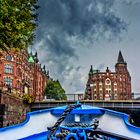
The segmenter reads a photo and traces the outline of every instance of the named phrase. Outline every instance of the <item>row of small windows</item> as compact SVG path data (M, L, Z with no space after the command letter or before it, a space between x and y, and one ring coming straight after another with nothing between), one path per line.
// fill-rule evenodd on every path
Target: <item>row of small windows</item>
M8 74L13 74L13 66L9 64L6 64L4 67L4 72ZM22 76L22 73L20 69L18 67L17 72L18 77L19 76Z
M13 61L14 60L13 56L12 56L9 54L8 53L5 57L5 59L9 61ZM21 59L24 61L26 62L27 61L26 58L22 57L22 59L21 56L17 56L17 61L20 62L21 62ZM15 57L15 56L14 55L14 57Z
M117 93L116 95L115 93L114 96L110 96L109 98L113 99L117 99L118 97ZM99 99L103 99L103 95L101 93L99 96ZM95 93L94 95L94 99L97 99L97 95Z
M105 87L110 89L111 87L111 85L105 85L107 86ZM99 85L99 89L102 89L104 87L101 85ZM114 85L114 88L117 88L117 85ZM96 85L94 85L94 88L96 88Z
M13 79L10 77L5 77L4 79L4 83L7 87L8 86L12 87L13 83ZM20 89L22 85L21 84L18 80L17 83L16 88Z
M113 93L112 92L111 90L107 90L104 92L109 93ZM103 92L101 89L99 92L101 95ZM114 94L118 93L117 92L117 90L114 90ZM95 91L94 89L94 93L97 93L96 89Z
M13 61L14 59L14 57L9 54L5 56L5 59L8 61ZM22 60L21 62L21 58L23 61L24 62L26 63L27 61L24 57L20 58L17 58L20 57L22 56L19 56L17 57L16 61L17 62L21 64ZM24 65L26 69L27 67L28 69L27 64Z
M118 86L121 88L123 87L126 88L126 83L123 83ZM105 86L106 89L111 89L111 84L108 84L106 85ZM117 83L114 83L114 89L117 89L118 85L117 87ZM99 89L102 89L103 87L104 86L100 84L99 87ZM93 84L93 85L93 86L95 90L97 85L95 84ZM91 85L91 87L92 87L92 86Z
M125 77L127 76L123 74L121 75L122 74L118 75L111 74L111 76L115 77L113 78ZM102 79L104 75L105 77L105 74L100 74L102 75L93 75L93 78L97 78Z
M125 81L127 77L125 76L127 75L114 75L114 78L117 78L121 81ZM103 77L101 76L97 77L95 76L97 75L93 76L93 78L98 79L99 79L100 83L99 81L99 84L102 84L103 80ZM109 78L107 78L106 81L110 81L111 82Z
M112 84L111 81L108 80L107 79L105 84L107 85L111 85ZM96 82L93 82L94 83L89 85L91 86L96 86ZM103 82L99 82L99 86L102 86L103 84ZM117 82L115 80L114 85L117 85Z

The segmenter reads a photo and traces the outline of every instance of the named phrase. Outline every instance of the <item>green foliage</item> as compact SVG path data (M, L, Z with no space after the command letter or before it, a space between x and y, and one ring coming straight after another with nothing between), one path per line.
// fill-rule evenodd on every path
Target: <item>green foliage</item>
M8 49L12 49L14 48L18 50L25 48L32 43L34 36L34 32L33 32L36 27L36 22L37 16L36 11L38 7L37 4L37 0L0 0L0 49L8 51Z
M66 100L65 90L64 90L58 80L56 81L49 81L46 87L45 92L46 95L48 99L62 100Z
M22 98L25 103L29 103L29 104L33 102L34 102L34 100L33 96L27 93L23 95Z

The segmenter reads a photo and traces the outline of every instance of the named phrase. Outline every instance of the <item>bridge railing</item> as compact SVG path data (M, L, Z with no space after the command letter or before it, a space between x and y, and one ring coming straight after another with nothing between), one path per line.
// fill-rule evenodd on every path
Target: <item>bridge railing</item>
M80 102L83 104L94 106L106 108L117 108L126 109L124 108L131 109L140 109L140 100L134 101L136 100L131 100L125 101L127 100L123 100L119 101L121 100L114 101L116 100L112 101L114 100L110 101L103 101L87 100L81 100ZM76 102L74 101L48 101L46 102L37 102L32 104L31 106L32 110L41 109L50 108L54 107L67 105L69 104L73 104Z
M85 94L81 93L76 94L78 93L72 93L70 94L66 94L67 98L67 100L75 100L73 101L80 100L84 100L84 95ZM140 98L140 93L132 93L132 100L139 100Z

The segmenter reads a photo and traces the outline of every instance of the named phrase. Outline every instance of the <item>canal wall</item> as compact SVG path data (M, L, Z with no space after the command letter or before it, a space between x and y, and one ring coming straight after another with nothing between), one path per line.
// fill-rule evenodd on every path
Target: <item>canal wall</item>
M25 118L25 114L30 111L30 109L29 105L25 104L22 100L22 99L18 97L13 95L10 93L5 92L1 92L0 95L0 107L1 105L0 110L0 127L3 127L16 124L23 122L23 121Z

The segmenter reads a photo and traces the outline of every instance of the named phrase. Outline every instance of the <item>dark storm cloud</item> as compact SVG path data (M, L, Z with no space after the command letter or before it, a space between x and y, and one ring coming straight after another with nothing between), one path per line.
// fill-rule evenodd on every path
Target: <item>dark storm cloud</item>
M87 33L91 32L93 34L103 33L99 35L101 36L105 34L104 33L109 31L112 35L118 35L120 34L122 30L126 29L126 24L118 17L116 17L112 10L112 5L113 7L114 0L41 0L40 3L41 9L40 7L39 16L39 21L40 27L38 31L37 30L37 34L39 34L38 38L41 37L42 39L42 36L46 30L49 34L54 33L52 34L56 33L61 36L61 35L68 34L69 36L73 36L86 37ZM49 30L53 29L53 31ZM57 32L54 31L57 30Z
M126 4L129 5L136 5L140 4L140 0L115 0L118 2L122 3L126 5Z
M64 55L62 54L67 54L68 57L73 56L74 56L74 52L75 53L73 48L69 46L69 45L65 39L64 38L64 37L58 34L52 34L52 35L44 40L46 45L47 45L49 51L53 52L51 53L56 53L57 51L57 56Z
M39 3L40 7L39 12L39 25L36 32L37 37L36 42L42 42L40 51L46 52L46 57L45 54L39 57L43 57L42 60L45 59L44 61L49 61L50 63L45 62L51 70L52 68L56 76L62 78L62 73L64 78L72 75L68 74L75 68L75 70L81 70L74 66L75 62L78 57L75 50L83 43L85 47L93 46L93 42L98 40L105 39L110 40L114 39L119 38L122 32L127 29L127 25L121 18L117 17L113 11L114 0L40 0Z

